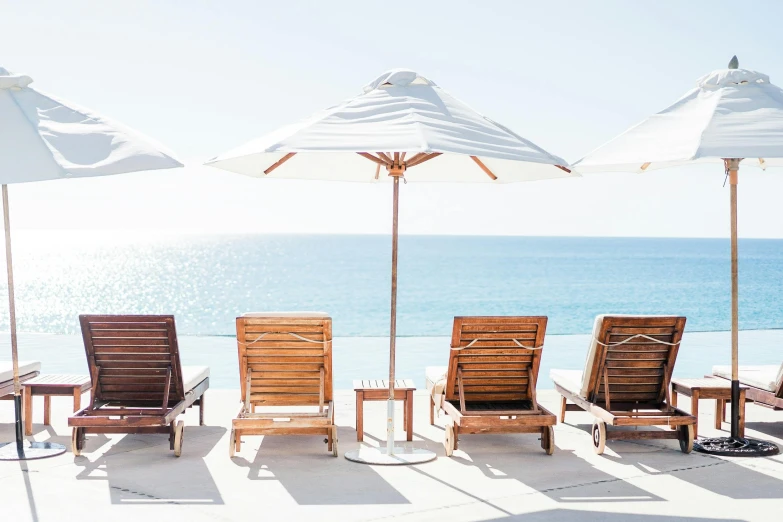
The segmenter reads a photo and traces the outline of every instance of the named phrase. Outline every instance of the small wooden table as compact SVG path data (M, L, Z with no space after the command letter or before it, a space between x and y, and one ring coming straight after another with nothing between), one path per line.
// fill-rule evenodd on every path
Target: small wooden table
M89 377L78 375L56 375L40 375L22 383L25 431L26 435L32 435L32 397L36 395L44 395L44 425L50 425L51 396L72 396L74 412L81 409L81 397L84 392L91 389L91 381Z
M715 420L715 429L721 429L721 424L725 417L726 403L731 401L731 381L707 376L703 378L691 378L683 379L675 378L671 380L672 390L671 398L672 406L677 407L677 393L691 398L691 414L697 418L697 423L694 427L694 437L697 437L698 419L698 400L703 399L716 399ZM745 399L747 387L741 385L739 401L739 420L738 433L739 437L744 437L745 423Z
M388 399L389 395L389 380L354 380L353 382L356 393L356 419L357 441L363 441L363 405L364 401L383 401ZM416 388L412 380L408 379L395 379L394 400L403 400L403 422L407 435L407 441L412 441L413 435L413 392Z

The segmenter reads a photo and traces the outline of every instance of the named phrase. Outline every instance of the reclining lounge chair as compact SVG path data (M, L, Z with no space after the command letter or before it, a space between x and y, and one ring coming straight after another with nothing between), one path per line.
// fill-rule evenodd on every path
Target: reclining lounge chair
M112 315L81 315L80 320L92 385L90 405L73 414L67 422L72 429L72 452L78 457L84 448L86 433L169 433L170 447L178 458L181 454L185 422L176 420L189 406L200 405L199 424L203 426L204 392L209 388L209 368L201 366L181 367L174 320L174 316Z
M600 315L596 318L584 371L552 370L550 376L562 397L560 422L565 422L565 411L584 410L596 417L592 427L593 444L596 454L602 454L607 440L678 439L683 453L692 451L696 418L672 406L670 402L670 382L686 320L684 317ZM676 430L607 430L607 426L630 427L664 426Z
M783 364L779 365L740 366L738 375L740 383L748 387L746 391L746 401L752 401L758 404L770 407L774 409L783 409ZM714 366L712 372L714 376L731 380L731 366ZM725 418L725 401L723 401L722 408Z
M328 450L336 457L338 453L332 387L332 321L328 314L317 312L272 312L246 314L236 319L242 405L239 412L232 422L230 437L230 457L241 450L242 435L324 435Z
M429 420L434 424L434 409L443 410L449 417L446 423L444 444L447 456L451 456L458 447L460 433L540 433L542 447L550 456L555 448L553 427L557 421L555 416L536 401L536 386L547 321L547 317L455 317L448 368L427 368L427 384L433 402Z

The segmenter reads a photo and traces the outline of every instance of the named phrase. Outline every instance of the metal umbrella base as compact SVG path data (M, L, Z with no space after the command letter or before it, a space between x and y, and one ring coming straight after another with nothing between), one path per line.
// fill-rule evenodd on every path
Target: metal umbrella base
M717 438L708 438L700 439L694 442L694 450L702 453L721 456L742 457L763 457L776 455L780 452L778 446L771 442L761 440L735 437L719 437Z
M21 446L15 442L0 443L0 461L11 461L34 460L52 457L65 453L66 447L62 444L46 442L35 442L23 441Z
M391 455L388 454L384 448L363 447L359 449L346 452L344 455L347 460L354 462L373 465L408 465L419 464L431 461L435 459L437 455L431 451L423 449L398 447L394 447Z

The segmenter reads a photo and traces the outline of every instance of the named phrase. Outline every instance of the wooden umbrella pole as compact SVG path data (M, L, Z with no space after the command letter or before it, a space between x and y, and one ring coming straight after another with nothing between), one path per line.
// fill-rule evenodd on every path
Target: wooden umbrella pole
M731 222L731 291L732 295L731 310L731 347L732 351L731 388L731 437L736 439L739 435L739 391L738 368L738 243L737 212L737 194L738 172L740 159L728 159L725 164L729 174L730 192Z
M16 423L16 440L17 446L21 446L23 441L21 399L21 386L19 378L18 361L18 353L16 323L14 288L10 228L10 217L7 185L3 183L2 191L5 237L5 245L8 283L10 332L11 338L13 381Z
M393 207L392 242L391 298L390 341L389 384L389 396L387 404L387 454L391 455L393 453L394 441L394 398L396 342L396 325L397 279L398 239L398 214L399 192L399 183L400 175L396 175L392 171L393 181Z

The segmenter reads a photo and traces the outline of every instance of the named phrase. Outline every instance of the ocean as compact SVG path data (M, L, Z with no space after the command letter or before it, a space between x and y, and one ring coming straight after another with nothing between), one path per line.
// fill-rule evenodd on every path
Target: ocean
M349 387L351 378L382 378L387 362L384 349L389 329L390 237L347 235L217 235L198 236L101 234L61 232L36 233L23 231L13 235L18 328L29 339L71 339L64 342L31 342L35 349L19 346L24 358L58 361L56 371L84 371L84 354L78 346L79 313L162 313L175 315L178 332L206 351L195 359L209 364L208 338L216 336L215 344L223 347L213 355L231 363L222 376L212 376L227 387L235 387L236 349L231 342L236 316L249 311L314 310L330 312L334 322L336 387ZM420 379L425 364L446 364L447 351L431 359L422 353L447 349L454 315L548 315L548 334L565 349L544 350L545 367L579 368L594 316L602 313L679 314L687 316L686 332L724 332L730 329L729 241L725 239L679 239L453 236L406 236L400 237L398 319L402 365ZM783 240L740 239L740 327L744 330L765 330L762 344L776 343L773 360L781 361L781 339L774 330L783 326ZM729 353L720 333L714 334L715 351L709 350L709 335L692 344L703 347L706 363L725 363ZM8 331L8 308L0 305L0 330ZM771 347L752 349L749 353L767 354ZM0 286L2 303L7 302L7 286ZM345 361L346 373L340 377L339 360Z

